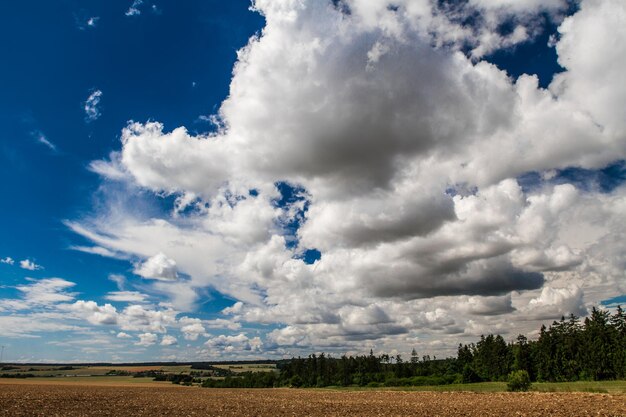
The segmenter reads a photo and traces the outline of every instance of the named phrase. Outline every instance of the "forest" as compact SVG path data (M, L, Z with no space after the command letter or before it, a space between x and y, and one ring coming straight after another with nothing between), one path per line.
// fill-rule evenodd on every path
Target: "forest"
M591 314L582 321L574 315L554 322L548 327L542 326L537 340L529 340L520 334L514 342L507 343L501 335L484 335L475 343L459 345L456 357L442 359L426 356L420 357L414 349L408 358L383 354L375 356L371 350L369 355L332 357L324 354L312 354L305 358L295 358L277 363L278 372L267 372L245 373L219 380L208 379L202 384L207 387L243 387L248 388L281 386L304 387L351 386L402 386L441 385L455 383L470 383L486 381L506 381L510 374L522 371L533 381L560 382L583 380L601 380L622 379L626 378L626 315L619 305L614 314L602 309L593 308Z

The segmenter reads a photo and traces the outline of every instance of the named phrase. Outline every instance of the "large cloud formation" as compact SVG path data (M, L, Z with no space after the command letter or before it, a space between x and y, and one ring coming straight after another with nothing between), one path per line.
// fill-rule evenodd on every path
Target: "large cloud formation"
M570 6L566 1L434 2L423 0L336 0L255 0L254 9L266 18L266 27L239 52L228 96L215 117L216 132L193 136L183 126L168 132L160 122L131 123L123 129L121 150L90 166L112 187L139 187L157 194L177 197L169 215L148 219L128 210L123 214L100 213L91 222L69 223L72 228L95 243L92 253L119 254L146 262L136 269L141 276L160 279L152 288L168 295L178 310L191 311L202 288L210 288L241 301L223 312L230 321L282 324L266 336L265 347L334 347L363 349L366 343L402 349L422 342L428 350L446 349L445 341L487 332L528 332L538 320L585 312L585 305L624 292L626 188L572 185L562 173L565 168L596 170L626 158L626 27L626 4L619 0L583 0L575 14L565 17ZM533 39L542 29L546 16L560 24L555 45L563 69L545 90L533 74L514 79L482 58L490 53ZM303 251L316 248L322 257L311 265L302 260ZM295 196L285 200L278 183L288 183ZM205 331L198 324L185 337L196 338ZM530 173L537 179L528 187L518 179ZM236 344L226 340L210 347ZM189 278L177 282L177 271ZM140 343L156 343L146 336Z

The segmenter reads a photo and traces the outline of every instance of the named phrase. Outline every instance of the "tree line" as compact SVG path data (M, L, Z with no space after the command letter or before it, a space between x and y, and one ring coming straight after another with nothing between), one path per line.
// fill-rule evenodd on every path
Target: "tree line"
M476 343L458 345L457 357L441 359L424 356L420 358L414 349L406 361L401 355L391 356L386 354L374 355L372 351L367 355L332 357L323 353L318 355L312 354L305 358L299 357L277 363L278 372L247 372L220 380L206 379L203 385L209 387L236 387L249 388L282 386L305 387L348 386L383 386L436 385L490 381L506 381L511 372L526 371L532 381L560 382L582 380L626 379L626 315L620 306L612 316L608 311L594 308L589 316L582 321L574 315L554 322L548 327L542 326L537 340L529 340L520 334L514 342L507 343L501 335L482 336Z

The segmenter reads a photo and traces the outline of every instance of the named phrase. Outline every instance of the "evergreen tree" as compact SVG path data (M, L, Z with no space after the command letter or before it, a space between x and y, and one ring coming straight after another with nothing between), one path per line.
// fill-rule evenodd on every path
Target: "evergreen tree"
M613 367L615 371L616 377L622 379L626 377L626 314L618 304L616 312L610 319L611 324L614 329L614 339L613 343L615 347L613 359L614 365Z
M520 370L526 371L529 375L531 379L534 377L533 372L532 360L531 351L531 346L525 336L520 334L517 338L516 344L512 346L513 358L513 370L517 371Z
M612 358L615 348L611 343L615 338L613 332L616 330L610 326L609 319L609 312L598 309L594 307L590 317L586 318L585 323L585 343L586 347L585 364L585 368L586 374L595 380L610 379L615 377Z

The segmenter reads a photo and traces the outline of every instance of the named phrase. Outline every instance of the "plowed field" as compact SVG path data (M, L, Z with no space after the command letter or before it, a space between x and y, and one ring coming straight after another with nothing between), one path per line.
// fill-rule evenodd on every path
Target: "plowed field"
M153 386L99 386L25 384L1 383L0 388L0 416L245 416L422 416L426 417L447 416L568 416L626 416L626 396L620 395L581 393L501 393L366 391L340 391L277 389L242 390L224 389L204 389L195 387Z

